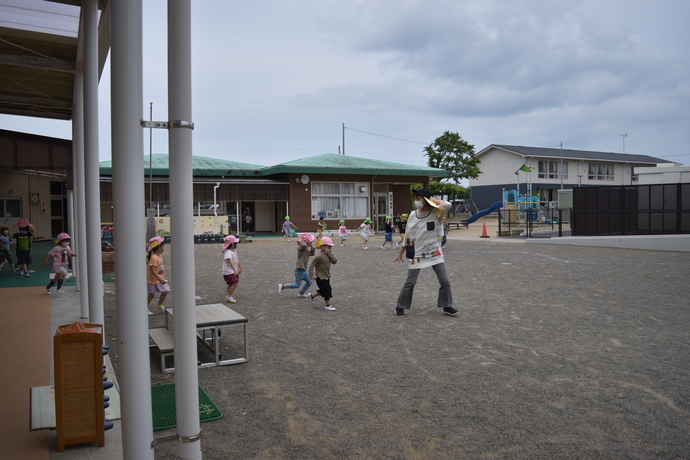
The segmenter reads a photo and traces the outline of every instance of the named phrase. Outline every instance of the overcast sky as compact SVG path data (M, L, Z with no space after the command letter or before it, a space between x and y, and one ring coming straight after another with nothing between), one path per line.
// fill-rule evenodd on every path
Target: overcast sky
M341 150L345 125L345 154L425 166L423 148L447 130L459 133L477 152L491 144L562 148L651 155L690 165L690 3L686 0L532 0L386 0L256 0L250 1L198 0L192 1L194 155L268 165ZM149 102L153 102L153 120L167 120L166 0L144 1L144 98L141 117L149 119ZM2 128L70 139L70 122L1 116ZM111 160L109 129L109 68L100 84L100 160ZM159 130L153 132L153 153L168 153L167 132ZM149 154L148 129L141 152Z

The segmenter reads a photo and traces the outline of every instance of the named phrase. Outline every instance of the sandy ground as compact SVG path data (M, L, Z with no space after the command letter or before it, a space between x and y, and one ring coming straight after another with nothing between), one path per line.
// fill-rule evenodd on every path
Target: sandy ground
M365 252L355 236L343 247L334 247L338 264L332 267L335 312L324 311L321 298L313 305L290 289L279 296L276 285L292 281L297 246L278 238L258 239L237 248L244 270L232 308L249 319L249 363L199 370L199 382L226 415L222 420L202 424L203 459L442 459L475 458L547 459L622 458L631 459L690 458L690 316L689 305L690 253L527 244L495 238L480 239L481 225L467 230L452 231L445 255L459 317L445 317L435 305L438 285L431 269L422 271L408 318L396 319L392 310L406 275L406 266L393 263L396 251L379 249L383 237L375 237ZM196 276L197 304L223 302L225 288L220 273L220 245L196 245ZM223 335L224 354L239 353L239 329ZM161 373L157 353L151 352L152 384L175 378ZM106 329L115 330L114 296L106 297ZM176 444L158 445L156 459L175 458ZM116 342L110 338L111 356L117 369ZM151 326L163 325L162 313L150 318ZM167 270L171 271L171 254L164 256ZM174 304L174 286L167 304Z

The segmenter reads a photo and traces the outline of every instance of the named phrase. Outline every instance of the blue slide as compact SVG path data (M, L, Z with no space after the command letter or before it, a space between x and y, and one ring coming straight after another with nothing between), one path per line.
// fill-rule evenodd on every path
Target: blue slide
M478 212L474 214L470 217L466 219L460 221L460 223L466 226L471 223L482 217L491 213L497 209L503 206L503 201L498 201L486 209Z

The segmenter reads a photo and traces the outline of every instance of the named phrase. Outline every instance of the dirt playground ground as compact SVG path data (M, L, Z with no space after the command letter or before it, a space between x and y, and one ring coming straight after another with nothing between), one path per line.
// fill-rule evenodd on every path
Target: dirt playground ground
M463 231L454 231L444 253L459 317L444 316L436 306L437 281L431 269L422 270L408 317L397 319L392 312L406 273L406 266L394 264L395 250L379 248L383 238L376 235L365 252L354 235L345 247L333 248L339 263L331 268L335 311L324 311L322 298L313 305L289 289L278 295L277 284L292 282L297 244L269 237L238 246L238 253L244 269L232 308L249 319L249 363L199 370L199 383L225 414L222 420L201 424L203 459L688 459L690 450L690 253L516 243L498 239L452 238ZM225 289L220 273L222 258L219 245L195 245L197 304L223 302ZM114 283L106 283L106 330L115 331ZM223 334L224 356L240 352L239 328ZM151 351L152 384L173 381L173 375L161 374L157 352ZM156 459L176 458L175 442L156 446ZM117 343L110 336L111 356L117 371ZM163 326L163 313L150 317L150 326ZM163 257L169 274L174 242ZM175 284L166 304L173 306Z

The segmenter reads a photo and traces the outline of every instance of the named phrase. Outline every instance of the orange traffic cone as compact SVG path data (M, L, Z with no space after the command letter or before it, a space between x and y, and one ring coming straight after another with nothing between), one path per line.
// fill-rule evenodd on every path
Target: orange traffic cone
M489 238L489 237L487 233L486 224L484 221L483 226L482 235L481 233L480 238Z

